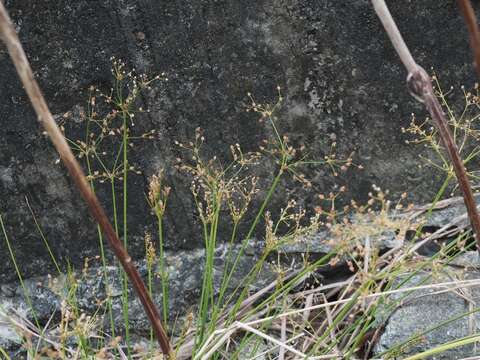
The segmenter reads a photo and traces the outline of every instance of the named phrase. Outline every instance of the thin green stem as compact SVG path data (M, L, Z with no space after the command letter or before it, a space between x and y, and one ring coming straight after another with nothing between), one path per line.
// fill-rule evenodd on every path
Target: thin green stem
M129 167L128 158L128 113L124 110L122 110L123 128L123 140L122 144L123 150L123 240L124 246L128 251L128 189L127 184ZM126 273L122 270L123 280L122 298L123 300L123 315L125 324L125 338L127 345L128 356L131 358L130 340L130 331L129 316L128 312L129 310L128 281Z
M159 239L159 263L161 279L162 295L162 303L163 317L164 327L167 331L168 317L168 312L169 314L168 307L169 300L168 283L168 274L165 268L164 240L163 231L163 220L161 216L158 216L157 221L158 225Z
M265 198L247 234L237 255L229 273L227 277L226 284L229 284L234 273L237 267L238 263L246 248L256 227L264 213L267 206L273 194L276 189L283 174L282 168L280 169L273 181ZM243 281L232 293L226 303L227 304L233 299L235 295L243 284ZM254 273L254 267L247 276L247 279L251 277L250 274ZM240 296L237 302L238 304L242 301Z
M115 329L113 313L111 297L110 290L110 285L109 278L107 270L107 262L104 244L103 234L99 225L97 223L97 232L99 241L100 253L102 264L102 268L105 285L105 290L107 298L107 305L109 317L110 327L111 327L112 337L115 337ZM90 158L86 155L86 161L88 174L92 180L89 181L89 183L93 193L95 193L95 188L92 176L93 174ZM88 132L90 121L87 121L87 134ZM89 138L87 135L86 140L88 145Z
M23 291L25 299L34 319L36 325L39 330L40 328L39 321L36 313L33 307L33 303L32 303L28 289L27 289L23 280L23 277L18 266L15 255L5 228L2 215L0 213L0 226L2 230L7 247L9 252L10 258L13 264L18 278Z
M56 269L58 274L61 275L61 272L60 267L47 240L45 236L34 212L29 202L28 197L25 197L27 206L34 220L37 230L39 233L46 247L50 257L52 260Z

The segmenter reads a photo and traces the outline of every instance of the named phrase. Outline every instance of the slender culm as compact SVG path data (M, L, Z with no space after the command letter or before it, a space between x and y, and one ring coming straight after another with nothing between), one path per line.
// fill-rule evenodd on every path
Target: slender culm
M397 27L386 5L384 0L372 0L373 6L398 54L405 66L408 72L407 83L411 93L416 99L423 103L430 114L437 129L448 154L456 175L464 200L467 211L477 243L477 248L480 253L480 220L473 193L463 161L461 158L447 122L445 115L439 102L434 93L431 78L422 67L416 64Z
M53 118L34 76L22 46L3 3L0 0L0 36L6 45L11 58L41 124L47 132L69 173L87 204L92 215L106 235L112 249L128 276L141 301L147 315L152 325L162 351L170 356L173 352L167 335L163 328L159 313L147 291L146 287L130 257L117 235L97 197L93 192L78 162L75 158L62 133Z

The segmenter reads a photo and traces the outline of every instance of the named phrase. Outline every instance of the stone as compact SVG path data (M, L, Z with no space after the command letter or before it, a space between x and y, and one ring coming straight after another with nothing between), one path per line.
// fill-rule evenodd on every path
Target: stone
M3 303L0 309L0 348L9 350L16 349L20 347L22 343L22 339L21 335L17 332L12 324L4 313L4 307L8 308L7 304Z
M246 360L254 358L260 360L267 360L271 354L278 353L278 348L272 351L271 348L275 346L274 344L267 344L262 340L255 338L248 339L241 349L237 356L239 360Z
M44 325L51 317L59 319L62 301L68 299L68 289L75 289L74 305L77 311L91 316L105 313L105 309L98 312L100 304L106 298L105 273L108 280L108 285L112 300L113 319L117 334L123 331L125 322L122 309L122 273L117 266L109 266L104 270L99 264L92 260L83 271L77 271L65 276L35 277L24 281L25 288L16 283L2 285L0 296L0 346L8 350L18 348L21 338L7 318L11 315ZM190 311L195 311L200 295L204 270L205 252L201 250L166 253L165 262L169 280L169 322L177 326L176 330L181 332L183 324L176 323ZM263 244L252 240L248 245L226 290L227 295L239 286L248 272L256 263L262 253ZM129 296L128 313L131 332L138 336L148 337L150 326L141 304L130 285L128 291ZM263 288L276 279L275 267L266 262L260 274L251 284L249 291L254 292ZM216 250L214 273L214 287L215 295L219 295L226 251L225 246L219 246ZM162 292L157 263L152 264L153 283L152 294L155 304L162 304ZM136 265L145 281L147 281L147 266L145 261L141 260ZM106 315L98 320L108 329L110 325L110 317ZM232 252L234 259L241 246L234 246Z
M122 273L118 267L112 265L102 268L100 259L95 257L85 262L83 269L78 269L65 275L35 277L24 280L24 287L15 282L0 284L0 333L3 337L2 347L9 350L16 349L21 339L9 322L7 315L16 314L31 321L35 321L30 305L31 303L37 319L43 325L51 318L59 319L62 303L73 282L75 286L75 305L78 311L87 315L105 314L97 309L109 292L112 300L113 322L117 334L122 333L125 321L122 310ZM377 323L386 328L374 350L378 354L407 339L411 335L445 320L445 316L453 316L473 305L452 292L434 296L429 289L416 292L402 299L402 305L392 311L382 307L377 314ZM183 323L189 312L195 312L201 290L205 258L205 250L198 249L185 251L166 251L165 256L165 265L169 281L169 323L176 323L176 332L181 331ZM334 251L338 239L334 236L342 236L342 230L333 228L332 232L323 230L304 235L295 240L281 243L271 256L248 289L252 293L265 287L277 278L279 265L291 270L300 269L306 259L311 262L319 259ZM350 240L352 246L370 246L382 253L405 246L405 240L395 226L404 228L409 224L400 213L389 215L391 222L386 221L385 214L370 213L362 216L352 216L349 223L340 225L347 234L352 234L352 228L361 227L358 235ZM402 286L407 287L427 283L432 283L467 278L478 278L479 261L477 252L466 252L460 256L456 256L444 272L435 275L427 271L416 274ZM300 284L294 288L299 291L315 283L322 284L345 280L353 274L347 263L348 257L341 257L337 262L320 266ZM465 335L465 324L471 325L470 319L463 319L449 324L445 334L439 336L436 331L429 334L422 341L415 341L401 349L406 353L414 353L456 338ZM242 284L243 278L258 261L265 249L265 242L252 239L247 244L232 279L227 288L227 294ZM141 305L130 287L128 313L131 334L140 340L149 336L150 325ZM232 250L232 259L238 254L242 245L236 244L230 247L222 243L215 250L213 275L215 296L218 296L228 250ZM465 208L461 202L454 202L453 209L445 208L433 211L433 217L416 219L432 227L428 221L433 219L437 227L441 227L440 218L447 222L452 211L461 216ZM157 260L152 266L153 280L153 299L158 304L162 304L162 292ZM139 260L136 265L143 279L147 279L148 270L146 260ZM97 319L108 333L111 319L107 315ZM395 294L388 297L389 304L399 300L401 294ZM474 302L477 296L477 287L473 287L469 296ZM380 218L381 222L390 226L377 227L376 217ZM465 352L472 351L466 346ZM457 353L449 352L446 356ZM30 300L25 297L26 292Z
M94 258L86 261L83 269L78 269L65 275L33 277L24 281L24 287L14 282L0 285L0 308L4 315L4 320L0 319L0 334L4 334L5 340L1 346L9 350L18 348L19 336L7 319L7 315L18 315L22 318L35 321L34 313L40 324L46 323L52 316L55 320L59 318L63 300L67 298L69 289L75 288L74 302L76 310L87 315L104 314L106 309L99 311L99 306L107 296L107 288L112 300L113 319L106 315L98 319L108 334L112 319L117 334L123 332L125 321L122 302L122 271L116 266L109 266L102 268L100 259ZM165 266L168 277L169 305L168 309L170 325L175 323L177 333L182 330L183 321L190 311L195 313L200 296L204 270L205 250L198 249L186 251L166 251L165 256ZM329 240L334 236L324 230L280 245L267 260L247 290L252 293L262 289L277 279L279 266L291 270L302 269L304 259L317 260L335 250ZM243 285L244 278L259 260L265 250L265 243L252 238L244 248L236 269L226 289L227 296L236 288ZM344 257L334 265L319 266L303 283L296 285L299 290L309 284L347 279L351 274ZM141 304L130 286L129 289L128 315L131 333L140 338L149 336L150 326ZM230 261L236 258L241 248L240 244L227 245L221 244L215 250L214 267L213 272L215 297L219 295L223 273L228 251L231 251ZM382 252L398 246L401 241L394 231L385 231L375 236L369 236L368 241ZM158 259L152 266L152 296L156 304L162 304L162 292ZM144 280L147 281L148 271L146 260L136 261L136 266ZM358 238L353 242L365 245L367 238ZM254 351L254 344L249 344L250 351ZM265 349L264 345L260 344L260 349ZM29 308L31 303L34 311Z
M422 352L461 338L477 333L480 329L480 317L478 304L480 300L480 284L443 292L445 287L424 289L389 295L385 306L397 304L392 311L382 307L376 315L377 321L385 327L379 339L374 348L374 358L381 357L384 351L395 349L392 353L401 358ZM424 285L436 284L458 280L469 280L480 279L480 274L477 270L480 264L477 252L468 252L458 257L451 265L437 273L421 271L411 276L407 274L396 281L394 287L406 288ZM429 359L453 359L468 358L475 355L479 355L478 348L475 344L469 344L442 352L429 357Z

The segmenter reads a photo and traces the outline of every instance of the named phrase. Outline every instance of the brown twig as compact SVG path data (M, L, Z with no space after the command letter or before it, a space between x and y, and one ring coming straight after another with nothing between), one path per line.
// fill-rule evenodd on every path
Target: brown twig
M471 4L470 0L458 0L458 4L465 20L470 37L470 45L474 54L475 66L478 76L480 76L480 32L475 13Z
M407 83L412 96L424 104L431 116L449 156L455 172L464 200L467 211L477 243L477 248L480 253L480 219L469 180L463 161L460 156L441 106L434 93L431 79L423 68L416 64L397 27L386 5L384 0L372 0L373 6L398 54L408 71Z
M133 263L131 258L115 232L96 196L91 189L79 164L75 158L62 133L54 120L38 85L34 78L30 65L4 5L0 2L0 38L5 42L14 65L38 117L39 122L41 123L51 139L69 173L87 204L92 215L106 235L115 254L121 263L140 299L163 352L170 356L173 352L167 335L163 328L159 313L147 291L145 285Z

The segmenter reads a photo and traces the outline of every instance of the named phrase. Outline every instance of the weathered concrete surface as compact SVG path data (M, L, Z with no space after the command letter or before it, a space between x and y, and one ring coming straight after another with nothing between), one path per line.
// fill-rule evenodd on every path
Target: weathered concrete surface
M478 304L480 293L478 283L473 286L449 290L448 287L428 288L415 291L394 294L389 297L386 305L395 309L387 311L388 317L384 317L381 310L377 315L381 322L386 321L386 326L374 350L374 358L382 358L381 354L388 349L397 349L393 352L400 358L430 350L442 345L477 333L480 327L479 323L480 319ZM452 266L447 266L440 273L428 272L419 272L410 277L400 278L397 285L406 282L398 288L406 288L425 285L448 283L461 280L478 280L479 276L478 267L479 261L477 252L467 252L453 262ZM471 357L479 354L477 344L469 344L444 351L428 357L430 359L457 359Z
M12 316L32 320L34 312L40 324L45 324L51 317L56 321L61 315L62 303L75 288L74 307L80 312L90 316L96 315L96 324L104 326L108 333L111 320L106 309L107 293L111 296L114 324L117 334L122 333L124 324L122 312L122 276L118 266L106 266L107 282L100 258L92 258L82 268L68 275L40 276L27 279L22 287L18 282L0 283L0 347L14 352L18 350L21 339L11 322ZM347 237L351 246L361 245L375 247L382 253L405 246L410 246L409 235L403 236L407 223L405 214L393 213L388 217L393 221L390 226L379 226L374 214L352 217L351 222L364 229L351 238L351 228L343 223L344 237L341 229L315 232L281 244L263 264L255 279L249 284L248 289L252 294L270 284L281 274L284 280L286 273L302 268L306 260L312 263L332 253L341 241ZM426 289L411 293L399 293L387 298L376 315L378 324L383 330L375 349L378 354L408 339L412 334L421 332L474 306L478 296L478 283L473 287L469 287L461 291L473 293L460 296L454 291L438 294ZM178 324L190 312L195 312L200 294L204 270L205 249L167 251L165 257L169 294L169 321ZM429 270L419 271L404 286L412 286L463 279L478 278L478 254L470 250L456 257L438 273ZM471 330L471 318L464 317L430 333L424 342L416 339L400 349L406 353L413 353L459 337ZM227 298L232 291L245 284L245 277L264 254L266 243L252 239L248 242L226 289ZM352 271L347 263L351 256L341 256L338 262L319 265L307 279L300 280L296 286L299 290L316 282L326 284L351 278ZM450 200L450 206L433 211L432 216L419 215L414 222L423 223L428 231L442 227L467 211L458 197ZM213 282L215 296L219 295L226 258L235 259L243 245L237 243L230 246L223 244L216 248L214 257ZM129 288L129 316L132 333L141 338L149 334L149 323L133 290ZM154 302L162 304L161 279L158 260L152 264L152 289ZM147 263L144 259L135 263L142 277L148 279ZM472 349L468 347L448 352L446 358L457 358L456 354L466 354ZM54 337L59 335L53 327L48 334ZM438 251L438 245L432 244L431 250ZM177 331L181 331L183 327L176 327ZM398 284L403 282L400 276ZM31 303L34 311L29 308Z
M0 347L10 350L15 350L19 348L22 340L11 320L21 318L32 321L36 318L40 324L46 324L50 318L57 319L61 318L62 302L69 298L67 294L75 288L75 300L71 305L78 311L87 315L96 317L96 325L110 331L110 318L106 309L107 293L111 295L111 302L114 326L117 333L123 333L125 321L122 312L122 285L123 279L119 267L112 266L102 269L99 261L93 260L81 271L70 274L69 279L65 275L49 277L37 277L26 280L23 287L16 283L0 285ZM177 333L183 330L177 324L190 312L196 312L200 295L204 270L205 250L200 250L168 252L165 257L166 271L168 275L169 309L169 321L171 326L177 325ZM230 282L226 287L226 297L239 287L242 281L258 261L264 247L263 243L252 241L247 245ZM131 288L129 288L129 323L133 334L148 337L150 324L141 304ZM278 278L273 264L266 262L258 278L251 282L249 289L252 293L264 288ZM214 290L216 297L220 292L227 249L224 245L216 248L214 271ZM157 304L162 304L162 291L158 261L151 265L152 281L152 297ZM147 263L143 260L136 264L143 278L147 281L148 272ZM241 245L236 245L231 250L232 260L236 257Z
M261 100L275 100L277 84L281 86L285 102L279 117L280 126L297 145L305 144L314 158L321 158L329 149L332 138L337 140L339 157L356 150L356 161L366 168L361 172L350 171L336 178L320 167L310 168L307 173L313 180L313 188L306 191L290 183L284 184L305 204L311 203L317 193L348 182L348 196L363 198L373 183L398 193L407 189L417 200L430 199L440 179L436 174L418 172L417 149L404 144L405 138L399 128L409 122L409 114L418 107L408 95L404 85L405 73L381 29L368 1L360 0L301 0L189 1L161 2L153 0L89 1L48 0L40 2L6 0L7 4L53 113L60 114L86 104L87 88L93 84L107 91L111 85L109 57L116 56L142 72L155 73L166 72L170 81L143 100L151 112L137 119L139 129L157 129L160 135L156 141L140 146L132 159L144 168L145 176L130 176L130 248L137 257L143 252L142 232L153 224L145 203L146 178L160 167L167 167L168 180L173 189L167 213L167 245L171 248L194 248L202 245L201 233L189 193L188 181L170 166L179 153L173 142L193 138L195 127L205 128L208 151L221 155L233 143L238 142L248 150L254 150L269 132L254 114L245 112L249 91ZM0 48L0 116L0 208L18 260L26 275L51 271L50 261L25 203L27 196L57 257L79 265L84 256L98 253L96 231L63 168L54 164L56 156L49 142L43 138L4 48ZM420 2L391 2L392 11L416 57L427 69L433 66L446 84L473 83L471 59L463 23L453 1L428 0ZM4 255L0 264L0 280L15 279L12 262ZM264 164L265 173L272 173L273 164ZM2 237L0 254L7 254ZM276 198L284 200L286 192L282 190ZM108 194L108 190L100 187L98 192ZM109 196L102 197L109 206Z
M34 322L34 313L40 324L46 324L50 318L60 319L62 311L62 304L75 287L75 299L69 304L82 314L96 317L96 325L109 333L112 320L117 335L124 331L125 320L122 311L122 275L118 266L109 266L104 270L99 259L91 259L84 268L68 275L38 276L26 280L23 287L17 282L0 284L0 347L14 352L19 349L22 340L11 319L28 319ZM205 249L183 251L168 251L165 257L165 270L168 275L168 287L169 301L168 305L169 322L179 333L184 329L178 325L191 312L196 313L201 290L204 270ZM255 277L248 285L248 291L253 294L278 280L281 272L283 279L285 274L279 265L278 260L290 271L302 269L303 259L318 260L333 250L331 245L327 244L331 234L323 232L308 236L294 243L281 245L272 255L271 261L265 261ZM240 287L245 286L246 277L265 252L265 242L252 240L246 244L232 277L225 290L225 300ZM230 265L236 257L243 245L235 244L231 247L223 244L215 249L213 276L213 289L216 299L220 294L226 259L230 257ZM326 264L315 269L307 280L300 280L297 286L302 287L309 281L325 281L345 280L352 275L345 262L342 258L337 264L331 265ZM128 312L131 332L140 337L148 337L150 326L140 302L133 292L133 288L129 288L129 301ZM402 244L404 239L397 239L394 233L387 233L369 237L370 244L377 247L384 252ZM162 304L162 290L158 259L151 265L152 297L157 304ZM135 263L146 283L148 278L148 270L146 260L142 260ZM110 294L113 318L110 319L106 304L107 294ZM49 336L58 336L55 329L50 329ZM357 238L358 243L365 243L366 238ZM272 293L270 288L264 295Z

